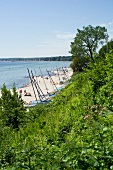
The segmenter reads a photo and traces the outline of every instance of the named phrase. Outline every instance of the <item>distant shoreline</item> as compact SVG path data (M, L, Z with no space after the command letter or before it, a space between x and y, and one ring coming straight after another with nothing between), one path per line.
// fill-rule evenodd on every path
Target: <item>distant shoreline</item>
M56 57L41 57L37 58L39 57L27 58L0 58L0 61L9 61L13 62L18 61L72 61L72 56L60 56Z
M48 62L72 62L70 61L66 60L68 61L64 60L64 61L63 60L61 61L55 60L57 61L50 60L52 61L47 60L49 61L45 60L39 60L41 61L35 60L17 60L13 61L5 60L0 60L0 62L20 62L18 61L23 62L44 62L44 61Z

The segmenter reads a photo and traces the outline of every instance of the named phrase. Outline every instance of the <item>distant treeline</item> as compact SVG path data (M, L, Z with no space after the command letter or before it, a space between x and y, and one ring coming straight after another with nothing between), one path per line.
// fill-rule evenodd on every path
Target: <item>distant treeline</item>
M72 56L59 56L55 57L41 57L27 58L0 58L0 61L14 61L12 62L17 61L72 61Z

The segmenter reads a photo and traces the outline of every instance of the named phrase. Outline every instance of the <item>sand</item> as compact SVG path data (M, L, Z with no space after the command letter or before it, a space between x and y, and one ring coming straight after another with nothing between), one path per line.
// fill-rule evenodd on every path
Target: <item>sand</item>
M37 91L37 88L41 95L41 97L44 101L46 99L50 99L51 97L47 94L52 93L54 93L60 89L65 87L66 85L67 79L68 81L71 77L73 73L72 69L70 68L66 68L66 72L65 72L66 74L65 75L63 71L54 71L54 72L56 75L51 76L51 78L48 76L40 76L34 77L35 86L34 84L32 87L32 83L30 83L24 87L20 88L17 89L18 94L21 94L22 98L25 103L26 106L31 104L33 101L40 100L40 98ZM1 89L0 91L0 98L1 96ZM52 77L52 81L51 79ZM34 91L33 89L34 87Z

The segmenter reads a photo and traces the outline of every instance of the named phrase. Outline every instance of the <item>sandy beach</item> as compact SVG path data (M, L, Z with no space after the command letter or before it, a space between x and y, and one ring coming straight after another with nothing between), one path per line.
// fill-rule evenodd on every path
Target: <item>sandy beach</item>
M60 89L65 87L67 80L69 80L71 77L73 73L72 69L70 68L66 68L64 71L66 72L60 71L53 71L54 73L54 75L50 76L49 75L47 76L38 76L34 77L33 81L35 82L33 83L32 84L30 80L29 79L30 83L24 87L20 88L17 89L18 94L21 94L22 98L26 105L26 106L32 104L33 101L40 100L40 98L43 100L52 98L47 94L51 94L54 93ZM0 91L0 98L1 96L1 89ZM41 96L40 97L38 93L40 93ZM49 74L51 75L51 73Z

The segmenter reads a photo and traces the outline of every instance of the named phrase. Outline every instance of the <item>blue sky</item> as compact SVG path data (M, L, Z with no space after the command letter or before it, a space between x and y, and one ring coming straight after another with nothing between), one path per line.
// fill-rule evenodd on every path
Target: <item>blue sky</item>
M37 57L50 56L69 55L70 45L74 38L76 34L77 28L81 29L85 26L91 25L95 26L99 25L100 26L104 26L108 29L109 39L113 38L113 0L0 0L0 57Z

